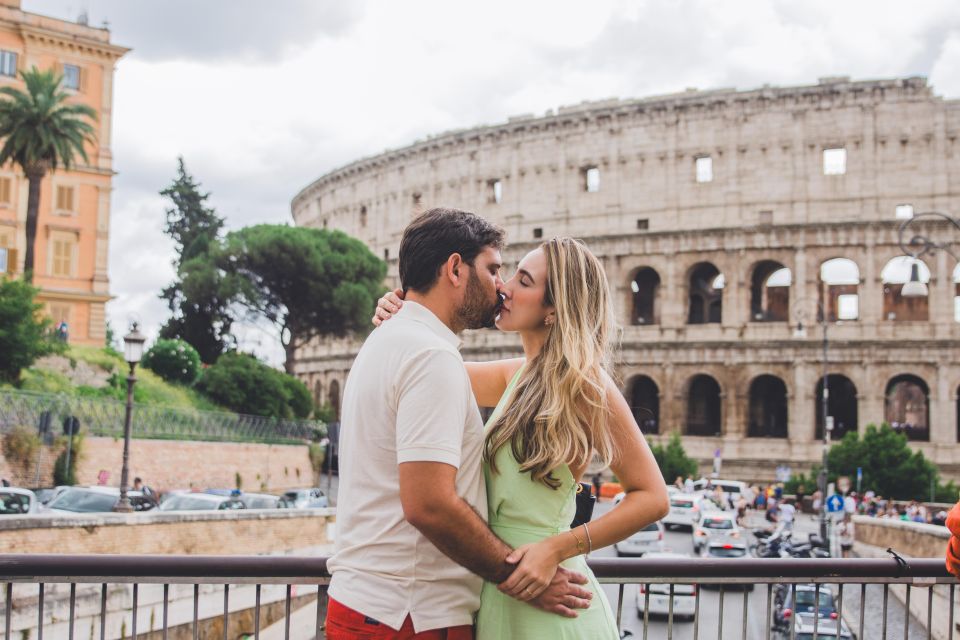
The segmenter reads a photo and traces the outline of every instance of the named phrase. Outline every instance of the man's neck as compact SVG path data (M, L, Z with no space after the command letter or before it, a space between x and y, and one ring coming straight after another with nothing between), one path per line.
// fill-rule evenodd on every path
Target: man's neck
M444 295L436 291L436 287L428 293L424 294L410 291L406 294L405 300L416 303L426 308L430 311L445 325L457 335L464 328L456 325L454 310Z

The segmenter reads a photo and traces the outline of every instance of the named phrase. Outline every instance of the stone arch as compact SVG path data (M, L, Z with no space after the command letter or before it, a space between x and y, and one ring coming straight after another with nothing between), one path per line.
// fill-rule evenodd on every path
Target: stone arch
M645 375L638 375L631 378L628 387L628 401L634 417L642 432L648 435L660 433L660 393L659 388L653 379Z
M321 379L317 378L314 383L313 395L314 403L317 407L318 406L322 405L324 401L323 392L323 384Z
M687 383L685 434L697 436L713 436L720 435L722 431L722 407L721 388L716 379L707 374L697 374Z
M929 296L911 297L905 297L900 294L904 285L912 279L914 270L920 283L928 284L930 280L930 271L927 265L921 260L916 260L907 256L897 256L888 261L881 272L884 298L883 305L883 319L894 321L929 321Z
M661 279L659 274L653 267L642 267L636 271L630 283L631 291L631 325L641 325L660 324L660 297Z
M914 441L929 441L929 388L925 381L919 377L911 374L902 374L891 378L887 385L885 393L885 421L895 430L905 433L908 439Z
M856 384L843 374L827 374L827 414L833 417L833 428L830 436L832 440L840 440L847 432L858 432L858 394ZM824 420L822 402L824 387L824 380L822 376L817 381L814 397L815 403L814 411L815 419L815 437L818 441L823 439L824 427Z
M789 308L790 288L792 284L792 271L781 263L773 260L764 260L757 263L753 268L751 276L750 300L751 308L750 320L756 322L776 322L789 320Z
M860 272L858 264L854 260L847 258L839 257L824 261L820 266L819 300L828 322L859 320L859 294Z
M722 319L722 308L723 290L725 286L725 278L718 268L711 262L699 262L690 270L688 280L688 324L697 324L720 323Z
M338 380L334 379L329 383L328 402L332 410L332 412L335 421L339 422L341 415L341 403L340 384Z
M769 437L784 438L788 437L788 407L787 388L783 380L776 376L767 374L756 376L751 383L749 389L748 422L747 437Z

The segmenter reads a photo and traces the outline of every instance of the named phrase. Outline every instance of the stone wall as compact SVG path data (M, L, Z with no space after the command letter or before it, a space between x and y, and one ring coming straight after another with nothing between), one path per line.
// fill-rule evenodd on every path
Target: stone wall
M278 491L289 488L310 486L315 483L306 445L276 445L241 443L135 439L131 441L130 460L130 480L138 476L156 490L200 488L235 488L238 474L241 488L247 491ZM106 472L105 484L118 487L122 465L123 441L119 439L87 437L83 442L83 450L77 469L78 483L83 484L98 484L102 472ZM8 463L0 449L0 476L20 485L36 486L33 464L25 476ZM45 447L41 459L40 487L53 484L52 471L53 461L60 451Z

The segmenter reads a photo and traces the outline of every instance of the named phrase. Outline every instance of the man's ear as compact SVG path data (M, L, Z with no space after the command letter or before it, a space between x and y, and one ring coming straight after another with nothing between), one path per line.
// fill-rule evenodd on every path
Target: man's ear
M451 285L455 287L459 286L467 275L465 271L467 266L462 259L462 256L458 253L453 253L448 258L443 268L442 276L447 278Z

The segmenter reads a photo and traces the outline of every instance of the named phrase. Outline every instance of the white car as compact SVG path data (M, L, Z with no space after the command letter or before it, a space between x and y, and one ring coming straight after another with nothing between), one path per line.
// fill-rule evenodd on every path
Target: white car
M664 528L660 522L653 522L643 529L635 533L628 538L614 544L614 549L618 556L642 556L651 552L661 551L663 546Z
M243 493L239 496L239 500L244 504L247 509L276 509L280 500L279 496L267 494L253 493Z
M693 528L694 523L694 515L699 511L698 502L701 496L697 494L677 493L669 497L670 503L670 509L668 513L661 521L666 528L681 527Z
M36 513L39 507L39 503L34 493L27 489L12 487L0 487L0 516L19 515L24 515Z
M190 511L213 510L227 510L246 509L245 504L237 497L194 492L174 495L163 501L159 508L162 511Z
M707 488L707 479L702 479L694 482L694 487L696 491L702 491L705 495L715 491L716 487L720 487L723 492L730 503L735 505L741 496L748 488L747 483L741 481L729 480L711 479Z
M640 584L637 596L637 614L642 617L645 611L649 611L650 616L668 616L670 612L670 584ZM697 587L692 584L675 584L673 596L673 616L678 617L693 618L695 611ZM645 558L670 559L679 559L688 557L675 553L651 552ZM647 605L649 595L649 607Z
M297 509L310 508L325 508L329 506L328 497L318 488L301 489L284 492L278 503L278 508L293 508Z
M699 552L706 544L721 540L740 540L742 535L734 514L718 511L701 512L693 528L693 545L695 552Z

